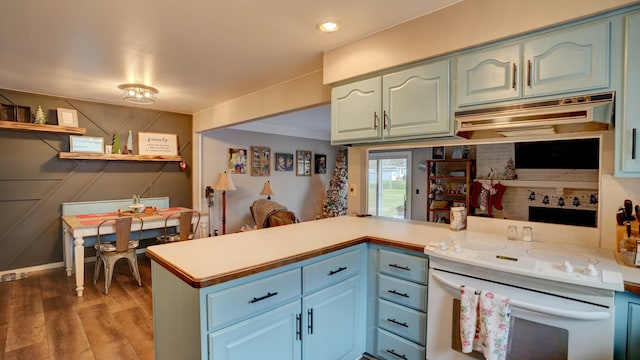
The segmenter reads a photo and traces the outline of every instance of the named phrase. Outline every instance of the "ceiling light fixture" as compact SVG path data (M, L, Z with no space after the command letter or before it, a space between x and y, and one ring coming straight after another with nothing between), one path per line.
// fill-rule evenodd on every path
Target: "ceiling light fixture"
M334 20L327 20L329 21L324 21L318 24L317 25L317 29L323 32L334 32L338 31L341 26L341 22Z
M123 100L131 103L140 104L150 104L154 103L154 95L158 93L157 89L153 87L140 84L129 83L131 84L125 84L119 85L119 89L123 90Z

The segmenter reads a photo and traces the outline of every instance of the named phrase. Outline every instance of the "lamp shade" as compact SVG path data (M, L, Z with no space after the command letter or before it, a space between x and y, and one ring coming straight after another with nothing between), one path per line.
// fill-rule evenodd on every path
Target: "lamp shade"
M269 181L266 181L262 190L260 193L260 195L267 195L267 198L270 199L270 196L273 195L273 192L271 188L270 183Z
M236 189L233 183L230 175L225 171L225 172L219 174L219 176L216 183L213 188L215 190L224 190L222 191L231 190L236 190Z

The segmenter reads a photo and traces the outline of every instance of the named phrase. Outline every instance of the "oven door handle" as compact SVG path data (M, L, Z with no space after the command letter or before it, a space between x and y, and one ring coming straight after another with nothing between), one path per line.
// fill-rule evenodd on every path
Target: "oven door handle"
M607 312L601 311L603 312L596 311L592 312L582 311L576 311L560 309L538 305L526 302L510 299L510 303L512 307L548 315L553 316L576 320L594 321L607 319L612 316ZM459 292L461 285L445 279L441 276L432 272L432 276L443 285Z

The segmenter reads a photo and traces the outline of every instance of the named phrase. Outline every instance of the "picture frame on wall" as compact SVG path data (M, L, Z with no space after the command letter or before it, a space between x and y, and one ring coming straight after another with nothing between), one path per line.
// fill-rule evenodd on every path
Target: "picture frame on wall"
M276 153L275 158L275 171L292 172L293 170L293 154L289 153Z
M327 159L325 154L315 154L314 157L314 166L315 174L326 174Z
M230 148L228 154L228 167L229 173L236 174L245 174L247 166L247 150L239 148Z
M445 158L445 151L444 146L436 146L432 148L432 159L437 160L444 160Z
M296 150L296 176L311 176L311 151L303 150Z
M57 112L58 124L59 126L74 127L78 127L78 119L77 110L73 109L57 108Z
M251 146L251 169L250 176L270 176L270 161L271 153L269 147L255 146Z
M70 152L89 153L104 153L104 138L101 137L83 136L70 135Z
M452 155L452 159L462 159L463 157L464 147L462 146L454 146L453 148Z

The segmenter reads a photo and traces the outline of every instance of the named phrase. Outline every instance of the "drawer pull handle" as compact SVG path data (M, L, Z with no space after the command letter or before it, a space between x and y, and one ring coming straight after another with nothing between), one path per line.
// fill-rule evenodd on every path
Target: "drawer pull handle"
M633 128L632 133L632 145L631 156L634 161L636 158L636 149L637 133L636 128Z
M406 293L402 293L398 292L395 290L388 290L389 293L404 297L409 298L409 295Z
M378 117L377 112L374 111L373 122L374 130L377 130L378 126Z
M512 89L515 90L516 88L516 84L517 66L515 62L513 63L512 64Z
M407 360L407 359L406 355L403 355L396 353L394 349L386 349L386 353L387 352L399 358Z
M395 319L388 318L387 320L392 323L408 328L409 327L407 323L402 323L398 321Z
M383 111L383 129L387 130L387 119L388 117L386 111L387 110Z
M391 267L403 270L409 271L411 270L410 267L406 266L402 266L394 263L395 264L389 264L389 267Z
M328 275L331 276L336 274L347 269L347 267L340 267L336 270L334 270L330 271Z
M261 297L255 297L247 303L255 303L266 299L277 295L279 293L277 292L272 292L274 293L268 292L267 294Z
M302 314L296 314L296 340L302 340L302 320L301 318Z
M307 316L308 314L308 328L307 330L308 334L313 334L313 310L311 307L308 311Z
M532 64L531 60L527 60L527 85L530 89L532 86L531 87L532 82Z

